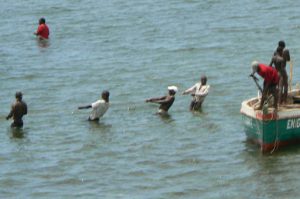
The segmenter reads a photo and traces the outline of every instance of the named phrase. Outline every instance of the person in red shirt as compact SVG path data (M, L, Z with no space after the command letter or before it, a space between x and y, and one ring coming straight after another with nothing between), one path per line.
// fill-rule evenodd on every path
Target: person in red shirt
M277 88L279 81L279 77L277 72L275 68L271 67L261 63L258 63L257 61L253 61L255 62L252 62L252 69L253 71L251 75L253 75L256 73L258 73L263 79L264 77L263 90L260 105L257 109L256 107L257 110L261 110L268 95L273 95L274 99L274 108L277 109L278 105L278 93Z
M39 21L39 25L37 30L34 34L38 36L38 38L42 40L44 39L48 39L49 37L49 29L47 25L46 26L46 22L45 18L40 18Z

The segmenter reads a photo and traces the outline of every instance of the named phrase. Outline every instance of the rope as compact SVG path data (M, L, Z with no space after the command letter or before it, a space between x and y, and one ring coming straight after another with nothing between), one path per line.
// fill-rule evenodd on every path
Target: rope
M272 154L273 154L273 153L278 147L278 145L279 141L278 143L279 138L278 123L278 118L277 116L275 120L276 120L276 134L275 143L273 148L271 152L269 153ZM277 115L277 110L275 110L275 111L276 117Z

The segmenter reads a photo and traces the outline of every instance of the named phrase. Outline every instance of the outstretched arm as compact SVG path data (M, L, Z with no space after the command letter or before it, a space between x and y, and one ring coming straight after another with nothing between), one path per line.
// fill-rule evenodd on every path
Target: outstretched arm
M194 93L196 88L196 85L195 85L190 88L186 90L182 93L182 95L191 94L189 93Z
M79 106L78 109L85 109L92 108L92 105L88 105L84 106Z
M159 103L159 101L161 101L165 99L167 97L165 96L161 97L155 98L146 99L146 102Z

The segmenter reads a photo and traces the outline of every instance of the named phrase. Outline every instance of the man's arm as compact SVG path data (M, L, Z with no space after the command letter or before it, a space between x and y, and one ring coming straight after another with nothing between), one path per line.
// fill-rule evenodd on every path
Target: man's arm
M288 63L290 60L290 54L288 49L284 49L283 53L283 57Z
M13 116L14 110L14 105L12 105L10 113L7 115L6 119L8 120Z
M274 56L273 56L270 62L269 66L272 66L274 63Z
M184 91L182 94L183 95L189 94L194 92L196 88L196 83L195 85Z
M41 33L41 32L43 28L41 25L39 25L36 31L36 32L33 33L37 36Z
M84 106L79 106L78 109L85 109L92 108L92 105L88 105Z
M147 99L146 102L159 103L157 102L163 100L167 97L166 96L162 96L164 97L153 98Z
M167 104L171 102L169 101L171 101L175 98L170 96L165 96L164 99L158 100L154 102L159 104L163 105L161 104Z

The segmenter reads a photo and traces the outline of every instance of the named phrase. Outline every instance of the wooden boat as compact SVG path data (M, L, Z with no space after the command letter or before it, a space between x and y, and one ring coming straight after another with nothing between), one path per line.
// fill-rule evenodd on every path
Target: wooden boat
M277 112L274 108L267 106L267 105L263 107L263 110L254 110L254 108L259 102L259 97L254 98L243 101L241 105L241 110L242 118L246 135L248 140L255 143L259 145L262 152L270 152L284 146L300 143L300 89L294 89L288 93L288 99L286 105L279 106Z

